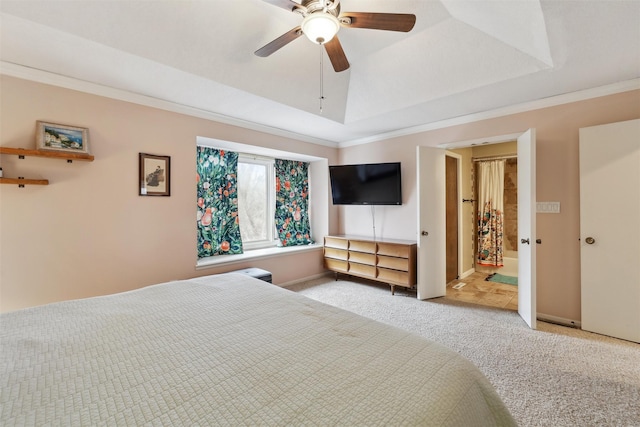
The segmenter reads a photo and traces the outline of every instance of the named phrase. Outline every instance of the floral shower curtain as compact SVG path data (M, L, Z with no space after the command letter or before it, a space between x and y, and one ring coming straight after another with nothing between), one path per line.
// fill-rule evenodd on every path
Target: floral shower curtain
M310 236L310 226L308 204L309 197L308 174L308 163L287 160L275 159L276 187L276 200L275 223L278 236L283 246L289 246L304 245L312 243Z
M503 234L504 216L503 212L504 206L503 198L504 192L504 160L478 162L478 244L477 261L479 265L498 267L503 267Z
M238 153L230 152L209 147L198 146L197 151L197 218L198 258L218 255L233 254L241 254L243 250L239 225L238 210L237 175Z

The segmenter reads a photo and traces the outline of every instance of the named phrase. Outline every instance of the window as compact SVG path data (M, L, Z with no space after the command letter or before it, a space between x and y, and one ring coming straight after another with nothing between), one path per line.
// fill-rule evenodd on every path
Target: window
M248 250L273 246L277 244L275 237L274 213L275 205L274 160L272 159L240 154L238 161L238 172L237 177L238 187L238 211L243 247Z
M198 136L196 142L197 150L196 165L198 184L197 216L198 238L197 243L198 253L197 270L221 265L272 256L295 251L317 250L318 245L304 245L282 248L276 232L276 159L288 159L308 163L308 185L314 189L309 193L309 204L314 210L310 236L323 236L328 234L329 212L328 159L314 156ZM220 197L222 185L214 184L215 179L223 179L225 187L236 197ZM218 206L220 202L229 198L232 206ZM225 157L224 164L215 161L216 157ZM235 154L233 165L228 161ZM219 155L207 149L219 150ZM214 244L214 237L219 237L218 241ZM221 210L228 215L222 217Z

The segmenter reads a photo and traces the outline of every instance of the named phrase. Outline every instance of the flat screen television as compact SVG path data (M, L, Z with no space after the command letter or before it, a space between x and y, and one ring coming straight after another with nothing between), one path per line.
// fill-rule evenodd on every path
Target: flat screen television
M402 205L401 178L401 166L400 162L390 163L362 164L329 166L333 205Z

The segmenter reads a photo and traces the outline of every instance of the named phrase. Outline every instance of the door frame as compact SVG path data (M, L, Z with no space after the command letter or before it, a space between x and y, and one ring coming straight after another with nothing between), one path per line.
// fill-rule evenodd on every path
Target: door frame
M458 249L458 260L457 273L458 279L462 278L464 265L463 254L463 244L464 240L462 219L463 221L463 206L461 200L462 196L461 192L462 184L462 156L456 153L446 150L445 151L445 156L456 158L457 162L456 174L457 184L457 195L458 237L457 247Z
M439 144L435 148L446 150L471 147L471 146L483 144L493 144L516 141L521 137L531 130L535 136L535 129L525 129L524 131L510 134L497 135L495 136L470 140L465 140L448 143ZM531 318L525 318L520 309L518 311L532 329L536 329L536 321L537 313L530 313L532 314ZM531 297L532 307L537 309L536 294L535 287L533 287ZM534 282L535 280L535 271L531 271L531 277ZM535 152L533 152L533 165L535 168ZM530 240L534 243L536 237L534 236L530 236ZM518 208L519 216L522 208L519 204ZM531 249L535 250L535 243ZM533 214L535 217L535 209ZM458 226L462 226L460 222ZM518 290L520 294L520 288ZM535 184L533 188L535 189Z
M456 157L458 160L458 190L460 194L462 184L462 166L461 162L462 156L449 150L463 148L467 148L478 145L497 144L517 141L515 140L527 131L522 132L472 140L465 140L441 144L436 148L444 148L446 156ZM463 253L464 237L463 232L462 215L463 207L459 193L458 200L458 214L459 218L458 227L459 268L459 278L461 279L475 272L475 263L471 270L464 271ZM464 273L470 273L465 275L463 276Z

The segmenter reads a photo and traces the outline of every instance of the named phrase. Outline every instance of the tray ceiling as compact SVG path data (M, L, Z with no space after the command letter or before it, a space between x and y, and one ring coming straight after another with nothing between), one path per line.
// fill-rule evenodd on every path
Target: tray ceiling
M209 113L330 144L338 145L453 118L533 101L544 98L640 78L640 1L537 1L385 0L341 0L342 11L412 13L418 17L414 29L408 33L342 28L338 35L352 67L345 72L335 73L325 55L323 75L324 107L319 109L321 48L301 37L265 59L253 55L255 50L301 23L300 16L260 0L160 1L1 1L2 25L1 58L4 64L18 65L190 107Z

